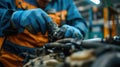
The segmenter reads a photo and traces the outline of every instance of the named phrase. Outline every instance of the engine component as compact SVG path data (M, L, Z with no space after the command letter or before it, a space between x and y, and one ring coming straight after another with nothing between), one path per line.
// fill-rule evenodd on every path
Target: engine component
M93 67L120 67L120 52L111 52L104 54L97 58L97 60L95 60L95 62L90 66Z
M47 55L39 57L36 58L31 60L22 67L55 67L59 64L62 63L54 58L56 57L54 56L57 56L57 54L51 54Z
M47 24L48 28L48 34L50 43L51 42L53 42L59 39L62 39L64 36L64 29L60 29L57 25L58 24L56 24L52 21Z
M52 42L57 41L55 40L62 39L63 38L65 33L65 29L63 29L59 28L57 24L52 20L50 23L49 21L47 25L48 29L48 31L49 35L48 33L49 39L49 41ZM54 9L50 9L46 11L48 14L52 14L56 13L56 10Z
M64 38L66 39L61 39L51 43L47 43L44 47L43 45L44 50L43 51L43 55L38 55L38 57L34 59L33 59L23 66L26 67L92 67L90 66L95 67L119 67L120 65L120 47L116 45L108 43L103 42L101 39L84 40L78 39L68 38ZM102 63L105 62L105 64ZM80 49L83 48L82 50ZM36 59L38 60L35 60ZM112 64L109 64L110 63Z
M70 67L89 67L90 65L96 58L93 53L95 51L92 49L88 50L85 50L73 53L72 55L66 58L66 63L69 63Z

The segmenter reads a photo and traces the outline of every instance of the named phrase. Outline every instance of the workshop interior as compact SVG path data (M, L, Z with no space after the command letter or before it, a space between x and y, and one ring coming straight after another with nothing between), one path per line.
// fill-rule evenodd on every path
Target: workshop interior
M75 39L69 39L67 40L65 39L66 44L72 43L73 45L68 47L66 46L57 45L56 47L60 47L58 48L54 48L50 54L42 57L38 57L30 61L23 66L26 67L40 67L45 65L47 67L84 67L120 67L120 20L120 0L74 0L74 2L77 7L79 11L82 15L85 20L86 20L88 27L89 30L84 40L83 41ZM82 44L83 47L85 48L79 49ZM65 53L69 53L70 51L70 54L68 55ZM51 46L47 48L50 49L52 46ZM60 49L60 52L59 50L57 51L56 49ZM43 54L45 54L44 51ZM39 63L41 62L42 64ZM52 45L54 46L56 45ZM74 44L74 48L73 46ZM61 47L63 48L60 48Z
M61 39L57 41L59 43L49 43L44 46L44 47L36 49L36 53L35 55L24 53L25 56L27 61L23 66L24 67L120 67L120 0L74 0L74 2L77 7L77 8L82 16L86 22L88 27L88 31L84 39L70 38L65 39ZM52 40L52 36L50 34L50 36ZM52 27L54 26L50 26L48 27ZM52 24L47 24L50 25ZM60 43L62 44L57 44ZM0 66L1 67L2 67L2 65Z
M89 27L89 31L87 39L92 38L100 37L101 38L112 37L118 35L119 37L119 29L118 31L119 27L119 16L120 18L119 13L120 9L119 0L74 0L75 4L77 5L78 9L81 13L82 15L87 21Z

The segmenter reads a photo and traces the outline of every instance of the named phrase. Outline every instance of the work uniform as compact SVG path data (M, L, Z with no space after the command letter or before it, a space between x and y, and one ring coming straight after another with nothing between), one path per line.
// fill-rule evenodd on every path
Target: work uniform
M11 24L11 18L12 14L16 11L24 10L28 10L38 8L40 8L35 0L1 0L0 3L0 41L1 39L0 45L0 49L4 44L5 40L7 40L16 45L23 46L31 48L38 47L42 46L49 41L48 38L48 33L47 31L44 35L40 32L39 32L35 34L30 33L29 31L25 29L24 32L15 34L14 32L13 35L9 35L10 32L8 30L7 32L5 31L10 29L9 28ZM87 31L87 26L85 22L79 13L79 12L76 7L72 0L53 0L52 2L48 3L48 5L43 9L46 13L50 14L49 15L53 20L55 22L59 25L57 26L61 26L65 24L66 24L76 27L81 32L83 37L84 37ZM22 66L23 64L23 58L18 56L11 52L7 51L6 52L3 48L1 52L2 53L0 57L0 62L2 62L3 63L5 67L15 67ZM52 9L56 11L54 13L50 13L51 8ZM7 34L5 33L8 33L8 36L6 36Z

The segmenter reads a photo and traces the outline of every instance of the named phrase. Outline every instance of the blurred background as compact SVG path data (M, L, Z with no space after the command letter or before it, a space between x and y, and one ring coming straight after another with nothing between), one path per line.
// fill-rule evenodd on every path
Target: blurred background
M108 38L115 36L119 36L120 34L120 27L119 23L120 25L119 19L120 21L120 0L74 0L75 4L76 4L79 11L85 20L86 20L89 27L89 31L86 37L86 39L95 38L105 38L110 37Z

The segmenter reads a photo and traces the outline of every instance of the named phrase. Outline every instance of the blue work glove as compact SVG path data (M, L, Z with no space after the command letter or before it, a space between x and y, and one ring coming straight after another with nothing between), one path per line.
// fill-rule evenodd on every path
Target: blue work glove
M46 27L47 22L51 22L53 20L47 15L49 14L45 13L42 9L30 9L32 10L18 11L14 12L11 19L13 24L14 24L14 25L18 30L19 32L23 32L23 31L25 28L28 29L29 32L33 33L42 32L40 33L45 34L47 28Z
M68 25L63 25L61 28L66 30L64 36L66 38L78 38L82 39L83 37L83 36L80 31L76 28L72 26Z

